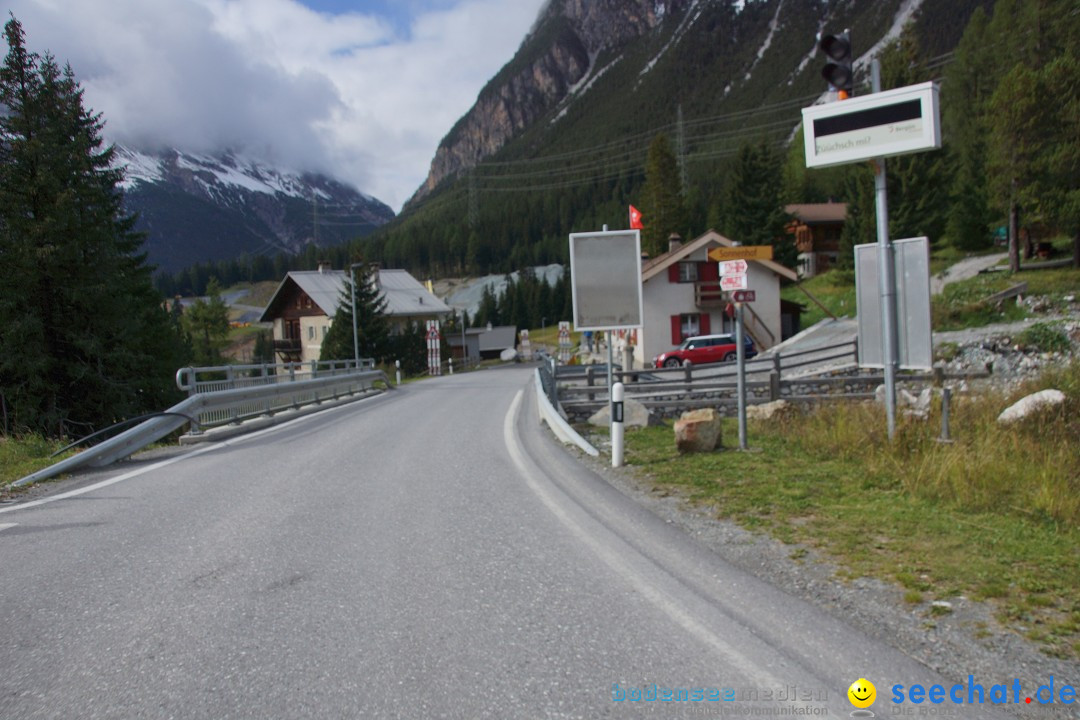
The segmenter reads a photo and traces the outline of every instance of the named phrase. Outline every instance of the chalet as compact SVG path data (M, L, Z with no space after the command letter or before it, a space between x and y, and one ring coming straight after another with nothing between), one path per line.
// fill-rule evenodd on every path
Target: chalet
M679 344L687 337L715 333L734 332L734 321L728 311L728 294L720 289L718 264L706 258L709 248L736 246L734 242L712 230L686 244L673 237L668 252L647 261L642 267L644 323L635 352L635 365L648 366L656 355ZM796 272L768 259L749 262L748 287L756 292L756 301L745 305L745 328L759 349L766 349L778 343L799 325L797 320L784 319L780 294L780 279L797 280ZM788 312L797 312L798 304L784 303Z
M277 289L260 318L260 322L272 322L274 349L280 362L306 362L319 359L322 344L344 294L346 273L321 266L318 271L290 271ZM406 271L380 269L372 276L386 302L385 313L389 320L391 333L399 333L413 323L422 323L428 320L444 320L453 310L436 297Z
M784 231L793 236L798 254L798 273L800 277L808 278L825 271L837 264L840 250L840 241L847 214L847 203L831 203L795 204L786 206L785 211L793 218L786 226Z

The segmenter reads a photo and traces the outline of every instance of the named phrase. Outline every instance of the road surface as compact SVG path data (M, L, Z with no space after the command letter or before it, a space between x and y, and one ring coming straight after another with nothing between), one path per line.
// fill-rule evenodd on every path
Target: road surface
M38 505L0 506L0 718L547 718L666 717L803 710L837 718L850 715L847 687L861 676L878 683L878 717L884 715L890 684L941 681L925 667L724 562L581 467L537 425L530 372L516 368L439 378L220 444L175 452L165 460L132 462L76 481L78 495L46 495ZM686 701L663 702L664 689L686 688ZM964 718L994 717L987 707L965 706Z

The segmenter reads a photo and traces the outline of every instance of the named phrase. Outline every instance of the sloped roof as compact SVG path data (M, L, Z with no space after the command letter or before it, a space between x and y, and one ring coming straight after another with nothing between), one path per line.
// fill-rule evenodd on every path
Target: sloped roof
M515 347L517 330L515 326L497 326L489 330L485 330L479 337L480 352L499 350Z
M379 269L378 274L380 288L387 301L385 314L392 317L407 317L417 315L438 315L451 313L452 309L432 294L405 270L387 270ZM272 321L284 288L291 283L308 295L324 314L333 318L340 303L345 286L345 271L341 270L290 271L278 287L262 314L261 321Z
M405 270L393 269L385 270L379 269L379 281L382 292L387 302L385 313L392 316L447 314L452 312L451 308L432 294L417 280Z
M642 283L665 271L669 266L686 258L704 247L711 245L730 247L735 247L736 243L713 230L709 230L704 234L693 240L688 242L673 250L651 259L642 266ZM797 272L772 260L751 260L764 266L779 275L793 281L798 279Z
M831 203L792 204L785 206L785 212L795 217L806 224L813 224L829 222L833 223L844 222L847 214L847 203Z

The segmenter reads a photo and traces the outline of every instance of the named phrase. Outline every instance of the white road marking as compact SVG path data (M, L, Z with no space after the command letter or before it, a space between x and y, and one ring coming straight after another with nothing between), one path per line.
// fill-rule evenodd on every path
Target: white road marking
M532 461L527 459L517 437L514 425L524 394L524 390L518 390L504 419L504 442L513 461L520 471L529 487L555 516L561 522L606 564L629 583L645 598L690 634L709 646L732 667L738 667L763 687L783 687L786 683L770 671L754 662L699 621L677 600L653 583L616 550L608 546L573 518L561 505L547 484L537 479L536 475L539 470ZM643 556L640 562L650 562Z
M0 531L2 531L18 525L17 523L0 523Z
M339 410L352 407L352 403L322 412L304 416L273 426L231 439L205 445L190 452L167 459L142 468L136 469L112 478L77 489L28 502L0 508L0 514L26 509L77 496L137 477L180 461L201 455L223 447L239 445L262 436L288 427L293 424L318 417L325 417L329 414Z

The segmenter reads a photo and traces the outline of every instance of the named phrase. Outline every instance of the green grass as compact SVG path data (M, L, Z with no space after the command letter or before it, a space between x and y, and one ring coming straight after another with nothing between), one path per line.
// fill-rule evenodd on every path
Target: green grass
M832 270L813 277L782 288L781 295L782 299L800 303L808 308L802 316L801 327L807 328L827 317L825 311L801 290L800 286L810 293L836 317L847 315L854 317L856 313L856 303L854 270Z
M964 595L993 603L1006 627L1021 627L1050 654L1066 657L1080 656L1080 410L1080 362L1020 391L1025 393L1049 385L1065 391L1069 399L1066 406L1005 430L994 419L1016 396L994 396L956 403L952 409L953 444L936 443L939 417L927 422L900 420L895 442L885 441L884 412L874 404L833 405L768 424L750 424L750 442L762 452L742 453L731 451L681 456L675 449L671 428L650 428L627 433L627 460L647 473L660 490L681 494L752 530L764 532L782 541L816 548L837 564L842 577L870 576L899 584L909 604ZM734 421L725 420L724 433L728 439L738 434Z
M70 442L66 440L49 440L37 435L25 435L14 437L0 436L0 494L13 482L71 455L75 452L70 451L54 458L49 457L55 452Z
M1008 299L996 305L984 303L985 298L1023 282L1029 284L1025 296L1041 296L1047 299L1051 306L1064 306L1065 295L1075 295L1080 289L1080 271L1072 268L1057 268L1048 270L1028 270L1013 274L1005 272L989 273L946 285L942 294L932 297L932 321L934 330L951 330L1025 319L1030 313L1024 308L1017 305L1015 299Z

